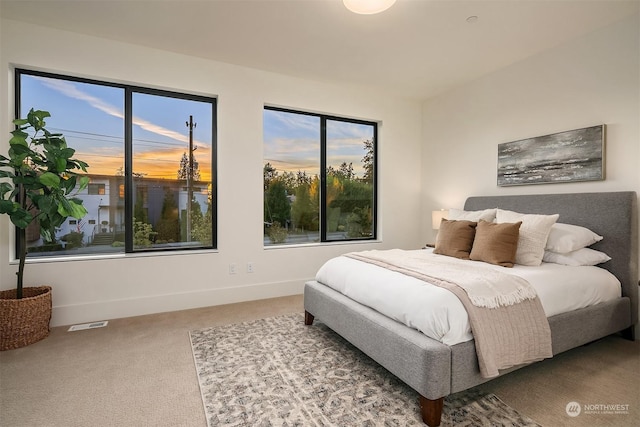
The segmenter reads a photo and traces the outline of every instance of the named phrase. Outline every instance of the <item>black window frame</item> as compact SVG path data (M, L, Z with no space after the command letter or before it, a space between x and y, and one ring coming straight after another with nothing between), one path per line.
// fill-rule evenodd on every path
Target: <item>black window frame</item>
M123 90L124 98L124 127L123 131L124 147L124 183L125 239L124 254L134 253L163 252L171 251L176 252L217 249L218 219L217 192L217 98L212 96L206 96L174 91L140 86L61 74L24 68L14 68L14 118L20 118L21 104L21 76L26 75L118 88ZM181 247L172 247L134 248L133 242L134 176L132 168L133 162L133 111L132 100L135 93L153 95L209 103L212 109L211 126L211 186L212 238L211 245L193 247L189 246ZM16 253L20 253L19 243L16 238L15 248ZM101 255L83 254L81 256L98 257ZM30 254L30 258L39 256L36 254Z
M378 223L377 219L378 215L378 187L377 183L378 171L378 122L358 119L347 118L328 114L316 113L288 108L264 105L264 110L268 110L317 117L320 119L320 183L321 187L319 204L320 216L319 220L320 226L320 243L352 242L373 241L378 240ZM338 121L357 124L368 125L373 126L373 180L372 184L373 188L372 213L372 236L367 238L351 238L336 240L327 240L327 233L326 189L327 181L327 129L326 125L327 121ZM285 247L289 245L270 245L266 247Z

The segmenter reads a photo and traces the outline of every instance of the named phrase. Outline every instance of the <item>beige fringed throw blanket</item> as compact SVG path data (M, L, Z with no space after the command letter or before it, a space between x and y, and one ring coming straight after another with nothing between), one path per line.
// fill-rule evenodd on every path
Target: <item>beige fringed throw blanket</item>
M380 251L376 250L351 253L344 255L358 260L370 263L420 279L453 292L460 300L467 311L475 343L481 375L486 378L492 378L499 375L499 370L552 357L551 338L548 321L535 291L527 281L519 277L498 271L482 262L461 260L454 258L433 255L428 252L407 251L394 249Z

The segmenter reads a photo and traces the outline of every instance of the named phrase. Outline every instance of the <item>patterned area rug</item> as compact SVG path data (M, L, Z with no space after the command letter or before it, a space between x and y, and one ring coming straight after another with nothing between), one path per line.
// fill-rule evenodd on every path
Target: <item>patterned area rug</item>
M209 328L190 332L195 362L207 420L210 426L423 426L419 411L417 393L316 319L313 326L305 326L301 314L263 319L239 324ZM535 422L519 414L493 395L470 390L452 395L445 399L442 426L539 426Z

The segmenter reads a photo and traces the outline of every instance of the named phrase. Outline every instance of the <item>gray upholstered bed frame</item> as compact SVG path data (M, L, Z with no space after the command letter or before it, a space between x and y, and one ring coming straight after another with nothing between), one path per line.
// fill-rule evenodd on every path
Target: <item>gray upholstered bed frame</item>
M622 298L549 318L552 335L553 354L557 354L614 333L621 332L627 339L634 339L634 327L638 320L638 230L637 197L635 192L612 192L608 193L581 193L542 195L468 197L464 210L477 210L496 207L526 213L551 214L560 213L559 222L584 226L603 236L603 240L592 247L610 255L613 260L601 265L616 275L622 283ZM432 427L440 424L444 397L488 381L480 375L473 341L447 346L350 299L318 282L310 281L304 287L305 324L311 325L316 317L418 392L423 422Z

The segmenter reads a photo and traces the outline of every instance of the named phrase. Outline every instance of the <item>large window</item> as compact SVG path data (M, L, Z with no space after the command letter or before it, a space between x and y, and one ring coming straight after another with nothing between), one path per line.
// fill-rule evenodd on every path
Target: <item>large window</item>
M205 248L216 248L216 206L215 173L216 100L211 98L16 69L16 117L25 117L29 109L50 111L51 117L47 120L47 129L64 134L69 146L76 149L75 157L88 163L89 186L78 194L89 213L81 220L70 219L58 230L52 243L43 241L33 223L27 231L29 256L91 254Z
M264 137L264 246L336 241L376 239L376 153L377 123L315 114L270 107L265 107L263 115Z

